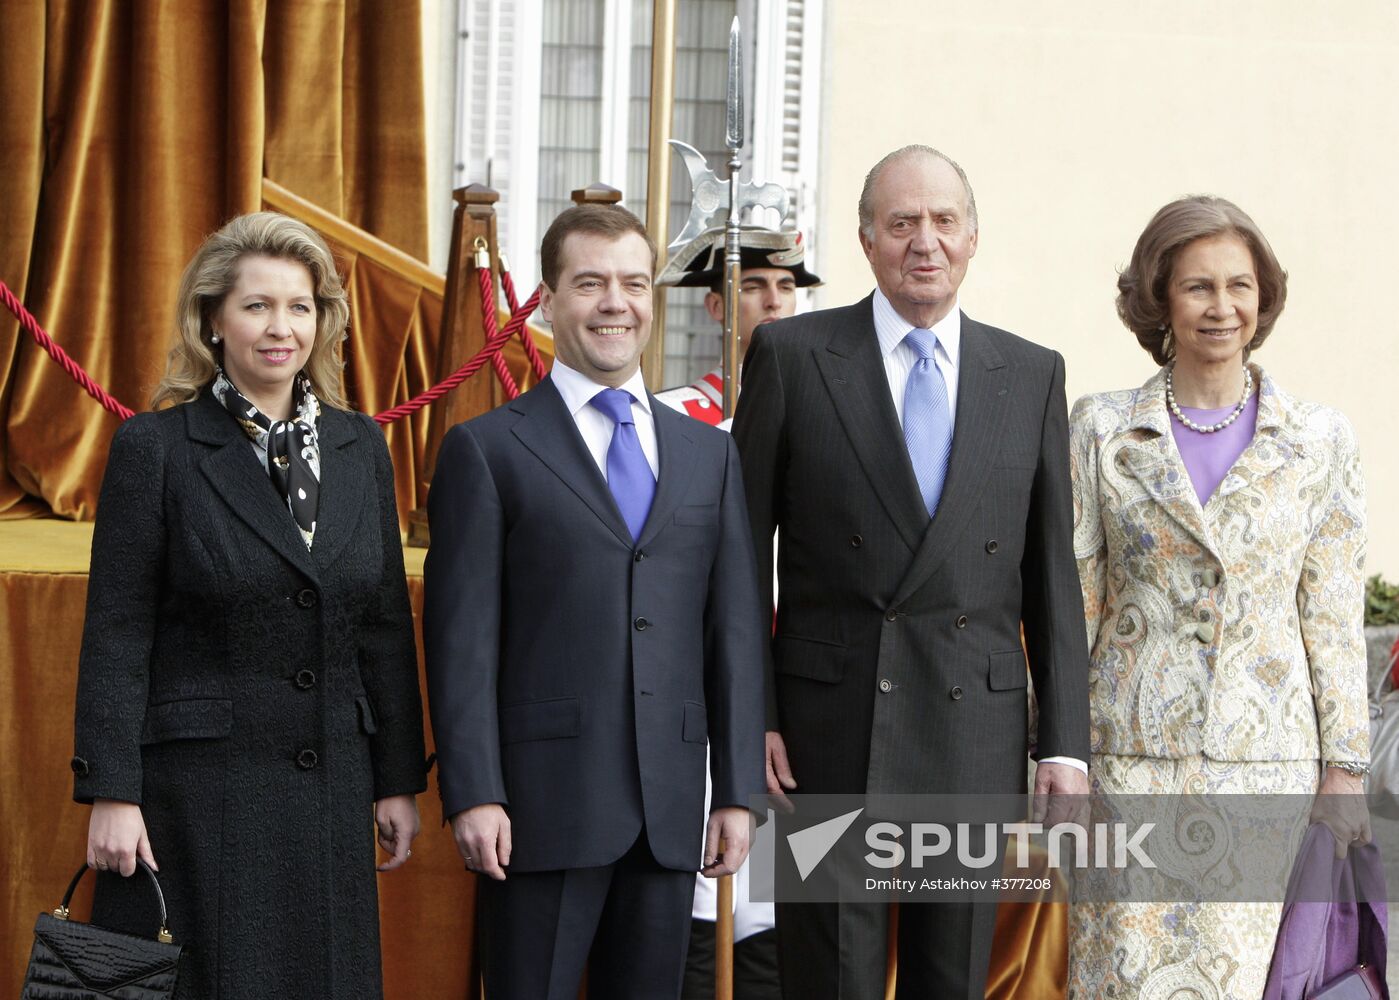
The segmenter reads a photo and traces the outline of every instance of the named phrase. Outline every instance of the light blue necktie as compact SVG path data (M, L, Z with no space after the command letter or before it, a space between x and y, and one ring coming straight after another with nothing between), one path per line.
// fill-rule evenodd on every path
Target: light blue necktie
M629 392L606 387L590 400L591 405L612 419L616 425L608 450L606 463L608 484L634 540L638 540L648 517L656 489L656 479L641 447L631 409L633 398Z
M909 375L904 394L903 426L906 443L921 495L930 518L936 513L946 476L952 441L952 429L946 384L934 360L937 337L931 330L916 327L905 336L905 341L919 357Z

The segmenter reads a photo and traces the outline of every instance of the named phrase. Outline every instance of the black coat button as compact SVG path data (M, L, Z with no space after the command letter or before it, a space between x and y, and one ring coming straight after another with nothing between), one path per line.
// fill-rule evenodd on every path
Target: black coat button
M963 629L968 625L968 617L965 615L960 615L956 621L956 628Z
M642 551L637 551L634 555L634 561L638 563L642 561L646 558L646 554Z
M314 607L317 602L317 596L314 590L307 588L298 592L295 597L295 601L298 606L304 609L308 609Z
M74 756L70 762L70 767L74 774L81 778L89 776L90 771L89 765L86 760L78 756Z
M891 609L886 612L885 618L887 622L892 622L896 621L898 614L896 610Z
M644 631L649 627L650 623L643 617L637 617L634 622L634 626L637 631Z
M989 554L993 554L997 552L999 546L997 540L991 539L985 543L985 551Z
M953 686L950 690L950 697L954 700L961 700L964 694L963 689L959 686Z
M296 761L297 765L304 770L309 770L316 767L319 760L318 755L314 750L308 749L304 749L297 754Z
M297 672L295 679L295 683L297 687L303 690L307 690L315 686L316 680L316 674L308 668L303 668Z
M853 534L849 540L851 547L856 548L860 547L864 541L860 534Z

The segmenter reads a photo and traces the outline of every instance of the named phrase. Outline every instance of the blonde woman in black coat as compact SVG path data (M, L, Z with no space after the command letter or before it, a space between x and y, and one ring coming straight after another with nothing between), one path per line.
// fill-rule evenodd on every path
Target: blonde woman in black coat
M176 941L185 944L178 995L187 998L378 998L382 994L372 816L389 870L405 862L420 825L414 795L425 787L421 707L390 460L381 433L368 417L348 410L339 390L348 307L330 252L313 230L274 212L237 217L204 243L185 271L179 293L176 342L150 412L126 421L113 440L97 513L77 697L75 798L92 803L87 862L99 870L94 920L148 933L154 910L141 879L128 880L139 858L159 869Z

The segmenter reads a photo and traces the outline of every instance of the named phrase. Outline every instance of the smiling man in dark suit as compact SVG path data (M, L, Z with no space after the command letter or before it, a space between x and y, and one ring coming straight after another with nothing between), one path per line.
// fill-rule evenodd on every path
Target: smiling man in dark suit
M770 791L799 787L805 793L1012 793L1024 790L1027 752L1027 670L1019 634L1022 622L1039 707L1037 793L1085 793L1088 748L1087 651L1073 550L1063 361L1059 354L964 316L957 295L978 240L975 200L962 168L934 149L914 145L892 153L872 168L859 201L860 241L875 277L877 290L858 304L775 322L756 331L744 365L744 390L733 427L743 462L759 565L767 565L777 531L780 604L769 664L768 749ZM777 924L784 996L803 999L883 997L887 906L778 904ZM900 906L898 997L982 997L996 911L993 903Z
M483 973L491 1000L575 997L586 962L591 995L613 998L679 996L696 868L711 876L735 872L748 852L750 796L763 793L762 644L765 633L737 454L729 436L656 403L641 379L638 360L651 331L654 249L638 219L615 205L567 209L551 226L542 243L543 315L553 324L556 358L551 375L516 401L452 429L443 442L429 500L432 544L427 558L424 628L430 701L444 809L468 868L486 876L480 884ZM703 821L707 742L714 790L707 830Z

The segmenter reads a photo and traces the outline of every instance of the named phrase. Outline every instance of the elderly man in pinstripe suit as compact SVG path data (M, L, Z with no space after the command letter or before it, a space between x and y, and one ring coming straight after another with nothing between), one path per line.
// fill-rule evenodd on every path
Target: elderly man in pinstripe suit
M879 287L858 304L779 321L756 331L744 367L745 390L735 420L759 565L767 564L777 534L780 605L768 666L769 787L813 793L1014 793L1025 788L1028 697L1022 622L1039 709L1037 793L1088 793L1087 651L1073 549L1063 360L1057 353L971 319L961 312L957 293L978 241L975 201L963 170L938 151L916 145L895 151L870 170L860 202L860 240ZM778 930L784 994L791 998L882 997L887 928L883 906L778 903ZM900 908L899 997L980 998L984 990L996 908L992 903L941 903Z

